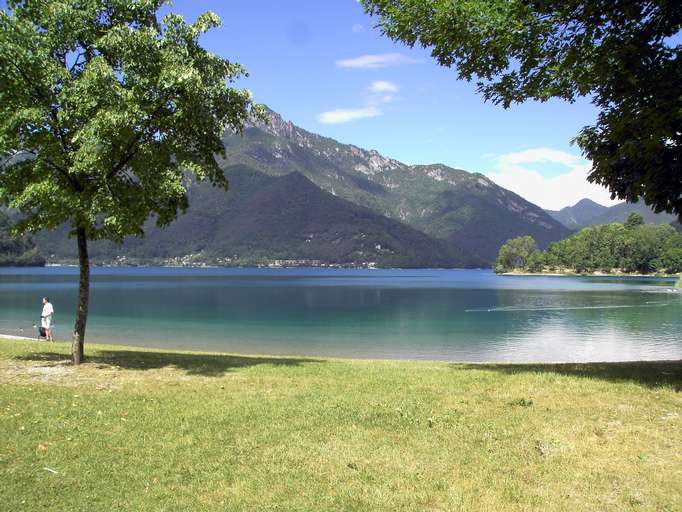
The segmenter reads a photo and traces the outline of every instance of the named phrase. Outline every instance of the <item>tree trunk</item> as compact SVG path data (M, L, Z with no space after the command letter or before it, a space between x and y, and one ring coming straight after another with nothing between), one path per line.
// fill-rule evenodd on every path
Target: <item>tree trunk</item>
M80 273L78 298L75 323L71 349L72 363L76 365L80 364L84 359L84 343L88 309L89 297L89 283L90 271L86 232L84 228L77 227L77 241Z

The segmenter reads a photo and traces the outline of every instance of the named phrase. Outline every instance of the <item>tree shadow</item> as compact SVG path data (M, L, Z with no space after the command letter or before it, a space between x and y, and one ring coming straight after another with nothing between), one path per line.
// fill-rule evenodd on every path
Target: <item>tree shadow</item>
M606 380L612 382L631 382L652 388L665 387L670 386L678 392L682 391L682 360L676 361L657 361L581 363L535 364L453 364L452 366L458 369L492 370L507 375L513 375L523 373L553 373L564 376Z
M261 365L284 366L292 367L312 363L324 363L322 359L279 357L242 356L218 354L190 354L171 352L150 352L131 350L98 350L86 355L85 364L103 365L133 370L149 370L165 368L174 368L183 370L189 375L197 375L213 377L219 377L227 373L238 369ZM18 356L17 360L61 362L68 360L69 356L65 354L56 352L37 352Z

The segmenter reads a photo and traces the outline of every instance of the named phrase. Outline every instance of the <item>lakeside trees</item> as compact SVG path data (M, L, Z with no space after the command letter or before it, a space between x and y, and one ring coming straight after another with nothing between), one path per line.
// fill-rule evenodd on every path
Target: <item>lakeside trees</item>
M531 236L523 236L511 239L501 246L496 262L496 268L505 269L523 268L528 265L530 257L538 252L537 244Z
M619 271L629 273L650 273L654 272L675 273L682 272L682 235L669 225L642 224L640 215L632 214L624 224L616 223L585 228L567 239L550 244L546 251L527 251L531 244L525 237L510 240L501 247L495 270L499 273L517 269L530 272L553 271L595 272L599 271L606 272Z
M253 107L249 92L229 86L246 73L242 66L211 54L199 45L200 36L221 23L214 13L201 14L192 25L185 22L182 17L172 13L159 20L156 13L168 0L48 0L42 1L10 0L0 14L0 202L19 211L22 218L15 228L18 233L54 228L69 221L77 242L80 271L79 291L72 350L73 363L82 361L89 299L89 269L88 240L105 239L120 241L127 235L142 235L144 222L151 217L160 227L169 224L188 206L186 192L187 174L227 189L227 182L213 155L225 153L221 137L226 127L240 132Z
M682 26L682 11L678 1L670 0L546 0L541 2L524 0L475 0L464 2L445 0L361 0L368 14L378 16L378 27L390 38L429 49L439 65L457 68L459 77L468 80L475 79L484 98L505 107L528 100L544 101L557 97L571 102L581 96L589 96L599 111L596 123L581 130L575 140L592 164L588 179L592 182L607 186L614 196L635 203L640 197L657 212L666 211L682 217L682 98L678 87L682 80L682 45L678 36Z

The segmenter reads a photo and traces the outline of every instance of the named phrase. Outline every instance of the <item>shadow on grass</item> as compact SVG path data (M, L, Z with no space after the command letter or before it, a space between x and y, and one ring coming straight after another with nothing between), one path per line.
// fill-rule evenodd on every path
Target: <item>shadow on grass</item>
M189 354L169 352L149 352L130 350L98 350L86 356L85 363L100 364L119 367L124 369L143 370L157 369L171 367L186 371L187 375L198 375L214 377L218 377L236 369L245 368L261 365L286 366L297 366L310 363L322 363L322 360L304 358L236 356L217 354ZM63 361L70 356L54 352L36 352L18 357L19 360L32 361Z
M510 375L525 373L554 373L558 375L606 380L612 382L631 382L653 388L665 386L671 386L678 392L682 391L682 360L678 361L655 361L604 363L571 363L549 364L457 364L452 366L458 369L492 370L503 374Z

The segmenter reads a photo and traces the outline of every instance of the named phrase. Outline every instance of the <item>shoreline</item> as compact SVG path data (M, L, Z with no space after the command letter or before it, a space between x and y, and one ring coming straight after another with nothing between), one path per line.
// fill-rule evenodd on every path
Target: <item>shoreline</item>
M441 364L487 366L528 366L585 365L617 365L682 363L682 357L678 359L644 359L583 361L569 360L559 360L537 361L530 360L510 361L497 361L493 360L479 361L434 359L365 357L312 355L303 353L279 354L244 352L228 352L154 347L149 347L141 345L125 345L109 343L86 342L86 364L88 351L112 350L157 354L173 354L187 356L208 357L212 356L221 357L241 357L267 359L278 359L303 358L311 360L353 363L375 363L379 362L390 364ZM71 348L71 342L66 340L59 340L51 342L42 339L0 334L0 343L7 341L15 341L30 342L50 347Z
M20 336L4 334L0 334L0 340L6 340L4 339L15 341L39 341L38 338L32 338L24 336Z
M616 273L596 272L587 272L583 273L573 272L540 272L518 271L499 272L497 275L506 276L539 276L562 277L627 277L650 278L678 278L679 274L669 274L653 273L649 274L635 273L624 273L620 272Z
M353 266L340 264L316 265L231 265L209 264L189 264L185 265L149 263L133 264L111 264L91 263L91 268L174 268L197 269L322 269L367 270L468 270L489 270L499 276L522 276L569 277L627 277L650 278L679 278L679 274L652 273L648 274L638 273L610 272L581 272L568 271L540 272L520 271L494 272L493 268L477 267L380 267L368 265ZM78 264L64 263L48 263L43 266L27 267L7 267L10 268L78 268Z
M241 265L223 264L168 264L158 263L122 264L96 263L91 262L90 268L165 268L210 269L294 269L298 268L309 269L334 269L357 270L469 270L493 270L489 267L387 267L377 266L371 263L357 265L345 264L322 264L318 265L304 264L296 265L292 264L288 265L272 264L245 264ZM65 263L48 263L42 266L25 267L28 268L44 268L48 267L61 268L79 268L79 264ZM8 266L8 268L25 268L23 267L12 267Z

